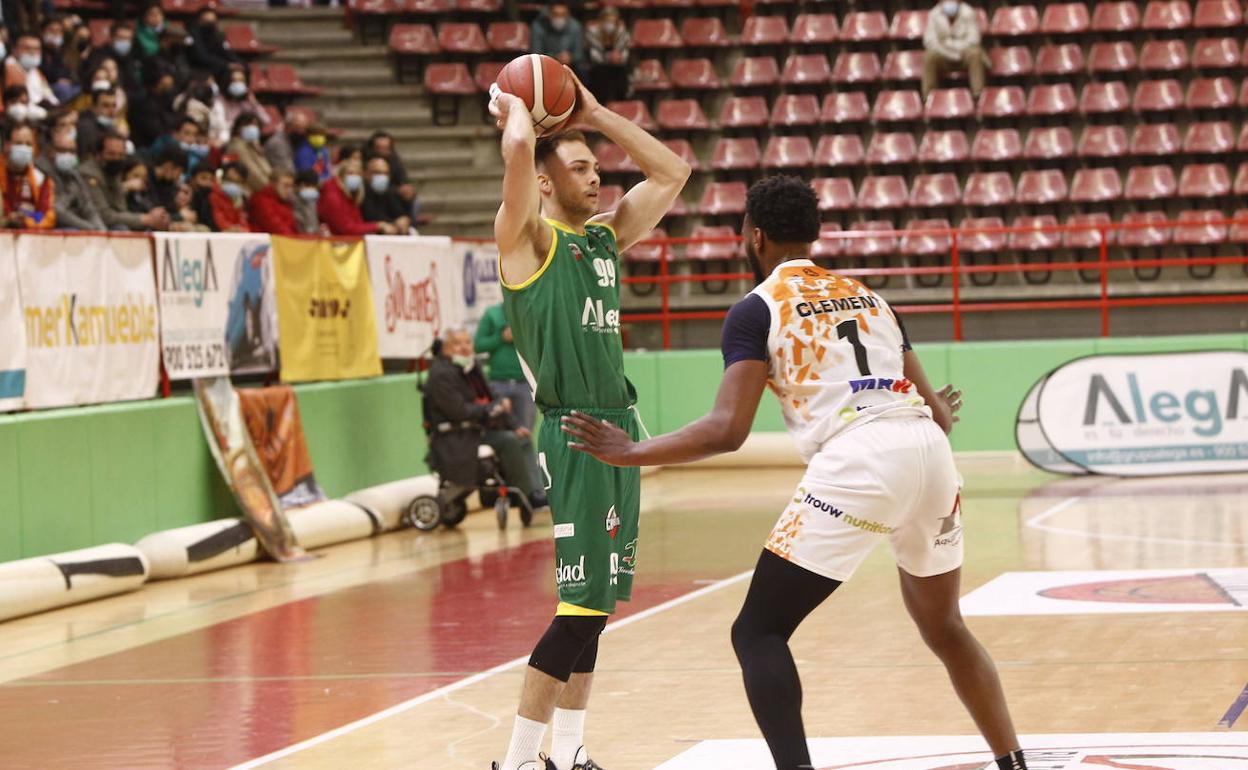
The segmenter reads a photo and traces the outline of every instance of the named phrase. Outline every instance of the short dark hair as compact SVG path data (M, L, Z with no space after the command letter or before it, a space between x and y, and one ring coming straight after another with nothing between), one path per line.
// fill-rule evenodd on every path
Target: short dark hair
M295 181L297 185L310 185L319 188L320 184L319 175L313 170L309 169L300 171L295 174Z
M820 223L816 195L808 182L798 177L781 175L768 177L756 182L747 192L746 211L753 225L761 230L770 240L780 243L811 243L819 239Z
M128 141L126 137L115 129L110 128L106 131L102 132L98 138L95 149L97 154L102 154L105 144L110 141L120 141L124 142Z
M170 144L163 149L156 158L155 165L158 166L168 163L173 164L176 168L186 169L188 165L188 157L187 153L175 144Z
M102 97L107 96L117 96L117 87L111 85L108 88L96 89L91 90L91 101L93 105L97 104Z
M554 155L560 145L567 142L579 142L588 144L586 137L580 130L569 130L543 136L538 139L535 146L535 161L536 165L542 165L546 159Z

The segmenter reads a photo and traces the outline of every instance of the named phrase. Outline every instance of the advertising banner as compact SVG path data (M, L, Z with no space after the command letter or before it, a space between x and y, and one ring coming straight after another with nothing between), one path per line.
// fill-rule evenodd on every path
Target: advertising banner
M343 379L376 376L381 374L375 311L363 240L343 241L302 240L275 236L272 240L277 289L281 377L286 382Z
M447 330L464 324L463 252L453 247L449 237L369 236L365 240L374 298L379 353L382 358L417 358L428 350L433 340Z
M295 392L289 385L261 388L245 388L237 391L241 402L242 412L252 443L283 508L287 509L311 504L325 499L325 495L316 481L303 430Z
M15 244L26 335L26 406L37 408L99 403L154 397L159 379L159 321L150 241L145 238L53 235L19 235Z
M269 235L233 235L213 234L209 239L215 253L234 264L229 286L228 307L225 328L225 341L230 371L236 374L272 372L278 368L278 326L274 274Z
M215 248L208 234L187 234L153 233L161 321L161 354L168 377L172 380L227 375L229 370L225 347L228 283L223 287L220 266L229 269L229 256Z
M463 323L473 331L488 308L502 302L502 289L498 273L498 250L494 243L460 243L455 244L455 250L461 262L462 288L462 301L465 313Z
M1048 374L1029 389L1016 417L1016 442L1019 449L1028 461L1037 467L1052 473L1075 475L1088 475L1087 470L1064 459L1049 443L1040 427L1038 411L1039 395L1047 379Z
M23 329L23 318L14 248L14 237L8 234L0 234L0 328L10 331L0 335L0 411L20 409L23 405L26 375L26 336Z

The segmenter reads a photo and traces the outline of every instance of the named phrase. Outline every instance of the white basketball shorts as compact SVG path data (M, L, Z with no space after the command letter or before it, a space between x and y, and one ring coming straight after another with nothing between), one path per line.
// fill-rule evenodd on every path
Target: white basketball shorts
M950 571L962 565L963 545L960 499L960 480L947 437L935 422L926 418L878 418L834 436L812 459L799 486L768 539L766 548L779 556L814 573L840 581L850 578L871 550L881 539L888 539L899 567L912 576L929 577Z

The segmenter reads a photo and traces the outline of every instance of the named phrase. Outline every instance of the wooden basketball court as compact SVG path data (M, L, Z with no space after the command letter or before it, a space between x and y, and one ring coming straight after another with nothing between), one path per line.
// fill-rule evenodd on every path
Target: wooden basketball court
M460 531L424 534L409 530L329 549L315 562L291 566L260 564L145 587L141 592L0 624L0 731L4 768L486 768L506 747L525 657L555 605L549 520L499 533L489 514L471 516ZM967 620L998 661L1020 733L1219 733L1231 747L1203 765L1175 759L1108 767L1220 770L1248 768L1248 717L1238 717L1248 696L1248 616L1241 604L1248 581L1248 476L1225 476L1136 481L1058 479L1031 469L1011 456L961 458L966 552L964 596L1007 572L1071 571L1070 584L1039 592L1056 610L1013 616L1013 599L986 599L990 613ZM762 542L802 472L796 468L668 471L646 478L636 597L604 638L586 736L594 758L610 770L722 767L695 757L726 739L749 739L742 753L761 747L727 636ZM973 735L975 730L904 613L889 552L884 547L798 631L793 644L804 680L806 728L812 738ZM939 761L931 769L979 766Z

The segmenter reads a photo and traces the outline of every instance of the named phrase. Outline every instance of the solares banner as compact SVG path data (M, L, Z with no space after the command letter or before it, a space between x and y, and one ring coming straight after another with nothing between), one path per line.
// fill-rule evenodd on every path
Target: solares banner
M463 325L465 321L463 252L455 247L449 237L371 236L364 239L373 288L379 353L382 358L416 358L426 353L434 340L446 331Z

